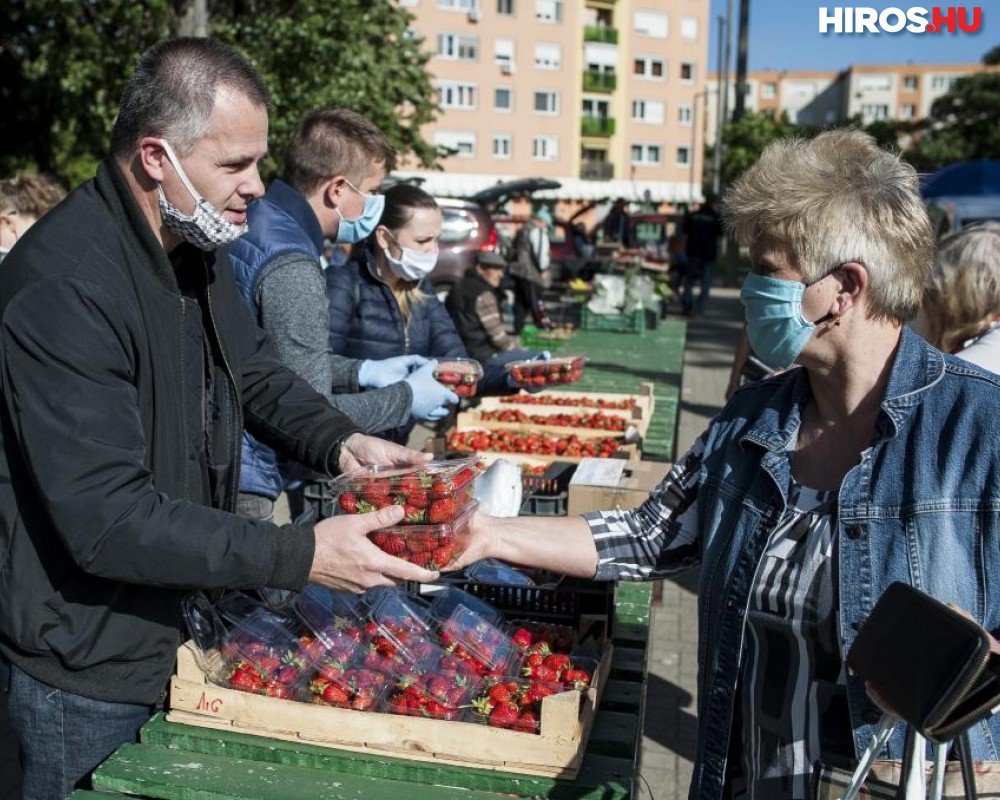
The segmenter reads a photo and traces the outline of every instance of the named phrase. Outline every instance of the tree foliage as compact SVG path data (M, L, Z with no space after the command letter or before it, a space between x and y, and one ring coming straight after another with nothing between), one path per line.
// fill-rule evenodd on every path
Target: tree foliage
M1000 159L1000 128L996 124L996 111L1000 106L1000 72L983 72L960 78L949 92L934 101L929 116L923 123L920 138L909 153L920 167L928 169L968 159Z
M51 172L72 186L91 176L98 161L104 156L121 91L140 53L159 39L190 29L192 0L7 0L0 4L0 71L5 77L0 87L0 174L26 168ZM381 127L401 152L413 154L424 166L434 163L434 149L420 137L420 126L432 119L436 110L421 41L406 34L412 16L390 0L338 0L322 3L311 0L215 0L209 3L208 32L230 43L257 65L276 100L271 116L271 150L279 155L290 130L305 112L320 106L346 106L366 115Z

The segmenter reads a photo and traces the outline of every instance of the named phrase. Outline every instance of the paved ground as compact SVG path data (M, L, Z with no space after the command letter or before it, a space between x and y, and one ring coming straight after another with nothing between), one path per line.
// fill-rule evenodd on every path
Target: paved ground
M697 722L696 718L697 634L696 575L691 574L664 583L662 605L654 610L650 645L647 703L642 751L642 775L645 781L638 796L658 800L686 798L693 760ZM734 349L743 320L743 312L736 289L720 289L714 292L705 317L689 321L684 367L677 452L683 455L722 406Z

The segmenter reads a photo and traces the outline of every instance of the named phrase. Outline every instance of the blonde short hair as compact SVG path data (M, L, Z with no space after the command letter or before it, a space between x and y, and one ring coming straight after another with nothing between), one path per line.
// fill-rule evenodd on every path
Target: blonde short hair
M929 341L944 352L955 352L969 339L977 335L1000 310L1000 223L986 222L947 237L941 240L933 269L929 273L923 296L923 308L925 320L925 332Z
M918 175L912 166L878 147L873 137L858 130L838 130L821 133L813 139L787 138L768 144L758 161L728 190L723 207L724 219L734 238L745 245L764 235L783 243L797 262L807 284L821 278L840 264L851 261L863 263L869 275L868 316L904 322L913 319L920 307L925 277L933 258L933 233L928 215L920 197Z
M7 178L0 180L0 213L12 211L38 219L63 199L67 192L51 177L41 174L19 173Z

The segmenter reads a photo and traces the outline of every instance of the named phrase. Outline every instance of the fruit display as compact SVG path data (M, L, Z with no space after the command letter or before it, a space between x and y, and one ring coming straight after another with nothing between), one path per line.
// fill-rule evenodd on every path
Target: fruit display
M509 375L511 382L516 386L524 388L533 387L542 387L560 384L569 384L577 381L582 377L586 358L581 356L555 358L547 361L537 360L514 361L506 364L505 368Z
M611 457L622 444L622 439L608 437L582 438L576 435L560 436L538 432L522 433L506 430L492 431L480 429L455 429L448 435L447 446L453 450L478 452L491 451L495 452L533 454L549 456L562 456L570 458L595 457Z
M432 621L427 604L400 591L386 591L378 593L377 599L368 612L370 642L367 649L393 662L400 667L424 662L440 652L432 627Z
M483 375L483 369L479 362L473 359L463 358L456 358L439 361L434 371L434 377L438 382L447 387L460 397L470 397L476 394L478 383Z
M517 620L510 623L510 635L513 642L527 653L541 652L546 655L550 653L570 653L576 644L576 632L570 626L547 622L524 620Z
M398 675L382 707L385 712L447 720L460 720L471 701L480 688L482 681L474 675L455 657L443 653L410 667Z
M480 722L495 727L536 734L540 733L541 703L544 698L565 691L560 684L527 679L507 677L487 684L471 701L472 712L467 717L467 721Z
M403 506L405 516L401 524L418 525L451 523L462 515L474 497L474 482L484 467L475 457L464 459L436 461L417 467L394 469L370 466L346 473L330 483L330 492L335 501L336 512L340 514L368 513L390 505Z
M483 410L478 417L484 422L497 422L540 425L618 432L625 432L629 421L622 417L608 415L601 412L586 413L530 414L518 409Z
M551 406L574 406L584 408L593 408L609 410L630 410L636 407L637 403L634 398L612 401L599 398L576 397L562 396L558 394L546 394L536 395L523 393L498 398L499 402L507 404Z

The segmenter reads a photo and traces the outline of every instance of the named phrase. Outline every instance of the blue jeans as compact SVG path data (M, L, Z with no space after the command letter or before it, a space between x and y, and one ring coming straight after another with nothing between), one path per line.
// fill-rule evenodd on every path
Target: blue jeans
M714 280L715 262L693 257L690 257L687 263L683 279L683 285L682 306L685 312L692 312L699 315L704 313ZM696 282L700 285L697 302L694 298L694 286Z
M20 746L23 770L23 796L25 800L63 800L76 788L89 788L89 774L121 744L137 741L139 728L149 720L153 710L151 706L106 702L87 698L51 687L36 680L15 666L10 664L9 712L12 726Z

